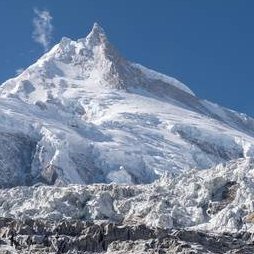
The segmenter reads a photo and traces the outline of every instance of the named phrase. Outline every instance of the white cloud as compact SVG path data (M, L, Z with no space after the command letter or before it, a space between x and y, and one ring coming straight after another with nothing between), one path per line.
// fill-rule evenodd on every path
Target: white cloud
M42 45L44 49L44 51L47 51L49 47L49 46L52 36L53 27L51 23L52 19L52 17L49 12L49 11L44 10L40 10L36 8L34 10L35 16L33 20L34 29L33 34L33 39L38 43Z

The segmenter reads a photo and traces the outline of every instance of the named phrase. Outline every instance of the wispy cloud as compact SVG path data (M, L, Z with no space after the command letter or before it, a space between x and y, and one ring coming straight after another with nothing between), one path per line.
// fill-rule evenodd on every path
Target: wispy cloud
M52 21L52 17L49 12L50 11L44 10L40 10L36 8L35 7L34 12L35 16L33 20L34 29L33 34L33 39L38 43L42 45L44 49L44 51L47 51L49 47L52 36L53 28L53 26L51 22Z

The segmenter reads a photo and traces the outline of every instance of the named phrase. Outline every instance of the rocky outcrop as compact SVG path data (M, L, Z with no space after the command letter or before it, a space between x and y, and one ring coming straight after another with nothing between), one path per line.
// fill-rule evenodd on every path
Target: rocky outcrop
M142 224L134 226L127 226L127 225L102 222L97 224L92 222L77 220L63 220L58 222L54 222L46 220L20 220L5 218L0 218L1 238L1 243L0 253L98 253L162 253L160 254L172 253L254 253L254 247L252 239L252 234L246 233L213 235L206 233L197 231L179 230L174 231L157 228L149 228Z
M36 140L28 136L21 133L11 133L0 131L0 148L1 146L0 153L0 188L6 188L15 186L20 185L31 185L31 168L32 160L34 153L36 145Z

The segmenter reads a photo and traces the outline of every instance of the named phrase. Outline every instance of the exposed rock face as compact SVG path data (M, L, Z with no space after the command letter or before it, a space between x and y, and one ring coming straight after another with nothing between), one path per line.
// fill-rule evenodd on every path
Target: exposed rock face
M173 231L157 228L153 229L149 228L144 225L126 226L120 224L106 223L96 224L92 222L85 222L78 220L65 220L55 223L44 220L24 220L22 221L13 219L3 218L0 220L1 230L1 246L0 253L7 253L4 249L10 253L44 253L136 253L140 254L151 253L212 253L253 253L254 247L251 234L246 233L236 234L212 235L196 231L177 230Z
M212 198L208 206L208 208L207 212L209 215L218 213L220 211L226 207L229 204L236 198L237 189L239 188L239 184L236 183L238 182L230 181L224 185L216 190L212 195Z
M6 132L0 132L0 148L1 146L0 153L0 188L12 187L19 185L31 185L31 174L32 160L36 145L36 142L37 141L26 135L20 134L14 134Z

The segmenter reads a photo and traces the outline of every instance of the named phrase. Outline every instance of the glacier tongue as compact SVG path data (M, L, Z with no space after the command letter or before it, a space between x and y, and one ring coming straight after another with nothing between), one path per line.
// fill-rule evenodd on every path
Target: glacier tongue
M0 211L3 217L27 218L39 218L59 220L69 218L99 221L107 220L115 222L119 222L129 225L145 224L150 227L169 228L188 228L218 232L237 232L241 230L253 231L253 183L254 163L253 159L240 159L219 165L213 168L201 171L195 170L183 173L176 177L166 175L159 180L149 185L104 185L100 184L94 185L71 185L64 187L35 186L31 187L18 187L11 189L0 189Z

